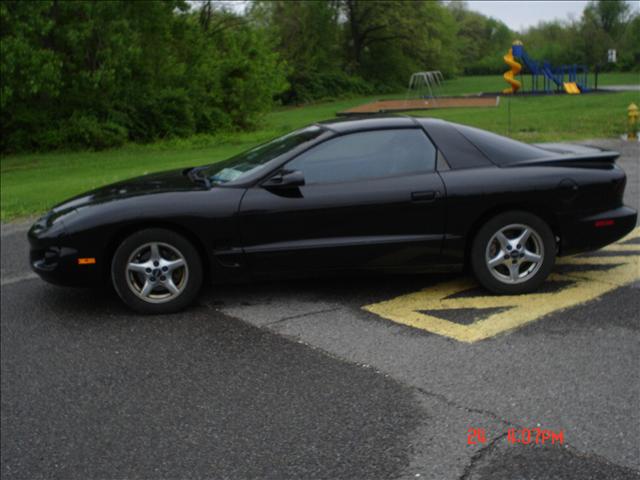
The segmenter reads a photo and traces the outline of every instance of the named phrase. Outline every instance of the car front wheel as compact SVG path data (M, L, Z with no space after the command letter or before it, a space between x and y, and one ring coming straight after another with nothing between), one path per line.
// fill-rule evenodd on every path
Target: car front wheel
M471 252L471 265L476 277L482 286L495 293L502 294L518 294L531 292L539 287L551 272L555 262L556 248L554 236L549 226L540 218L527 212L511 211L496 216L480 228L473 242Z
M146 229L135 233L124 240L117 249L113 258L111 273L113 285L118 294L127 305L140 313L153 314L171 313L181 310L193 302L200 290L203 275L201 260L197 251L189 241L175 232L164 229Z

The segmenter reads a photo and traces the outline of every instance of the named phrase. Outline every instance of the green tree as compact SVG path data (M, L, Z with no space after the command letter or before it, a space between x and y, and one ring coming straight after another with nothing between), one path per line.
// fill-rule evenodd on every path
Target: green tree
M552 65L556 65L580 63L585 63L579 37L580 25L575 23L555 21L550 22L541 22L536 26L529 29L521 38L524 43L527 50L537 61L549 61Z
M84 1L6 2L0 3L0 30L2 51L0 89L2 96L0 123L2 130L2 150L69 148L104 148L130 141L149 141L160 138L226 129L251 128L272 105L274 97L286 88L285 70L266 34L248 23L243 17L213 8L211 3L205 3L202 9L193 11L184 0L135 2L82 0Z
M343 58L340 41L339 13L336 2L313 0L304 2L282 1L259 1L253 3L250 14L253 21L269 33L280 57L287 63L290 88L280 97L286 103L308 101L314 99L338 96L348 92L365 93L369 87L358 78L347 75L343 69Z
M636 14L628 23L622 36L620 43L620 51L619 55L620 59L619 63L622 69L629 70L640 71L640 15Z
M513 32L502 22L485 16L479 13L468 10L464 2L452 2L447 6L458 26L456 44L461 60L461 70L466 74L478 74L499 73L504 71L504 63L502 58L510 46L515 37Z
M593 67L597 65L601 68L610 69L627 69L638 68L637 55L640 48L637 38L637 14L632 16L628 2L620 1L592 1L586 6L579 21L563 21L543 22L527 30L521 37L527 49L536 59L549 61L555 65L581 63ZM619 61L617 65L607 63L607 49L618 49Z
M615 38L621 33L627 23L630 7L626 0L598 0L589 4L586 8L591 13L593 13L599 24L606 33Z
M411 73L420 70L440 70L446 75L452 75L458 71L458 54L455 46L456 26L453 16L440 2L399 0L386 1L341 0L340 5L345 21L344 32L347 57L347 69L374 83L378 89L395 88L406 84Z

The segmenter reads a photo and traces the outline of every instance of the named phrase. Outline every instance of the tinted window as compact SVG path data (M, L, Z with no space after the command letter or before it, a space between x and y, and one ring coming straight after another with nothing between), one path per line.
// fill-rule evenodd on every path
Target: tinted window
M490 167L496 166L472 143L455 128L453 124L439 120L433 119L421 119L420 122L424 124L430 136L443 154L447 162L452 169L460 169Z
M456 129L486 155L490 160L499 165L504 165L520 161L548 156L551 154L547 151L542 149L476 128L460 125L455 125Z
M304 153L287 164L286 170L299 170L303 172L307 184L344 182L422 172L429 172L435 170L436 150L422 130L416 129L389 130L362 132L350 134L329 140Z
M241 153L229 159L207 166L203 168L204 173L210 180L214 184L220 184L232 181L239 180L264 168L268 162L302 144L311 141L320 135L324 130L316 126L312 126L301 130L296 131L263 144Z

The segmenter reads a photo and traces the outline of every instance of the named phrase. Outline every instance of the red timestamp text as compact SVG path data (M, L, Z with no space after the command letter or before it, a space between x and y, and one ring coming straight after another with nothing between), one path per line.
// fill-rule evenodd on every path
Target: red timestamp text
M507 438L510 444L515 444L519 443L527 445L530 444L542 445L550 443L563 445L564 441L564 431L562 430L556 432L552 430L536 427L534 428L523 428L519 429L511 428L507 430Z
M550 444L554 445L557 444L561 445L564 444L564 431L561 430L557 432L549 429L543 429L539 427L533 428L509 428L507 431L507 441L511 444L522 444L527 445L532 444L541 445ZM482 428L469 428L467 432L467 445L474 445L483 444L487 442L486 430Z

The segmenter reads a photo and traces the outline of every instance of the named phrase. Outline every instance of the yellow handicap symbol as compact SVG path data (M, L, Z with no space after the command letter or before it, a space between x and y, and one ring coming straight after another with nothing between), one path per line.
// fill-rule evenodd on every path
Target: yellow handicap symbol
M592 254L558 259L556 271L549 276L546 285L552 291L521 295L497 296L474 292L479 287L469 279L457 280L443 283L385 301L364 306L362 308L379 316L397 323L424 330L463 342L473 343L523 326L553 312L585 303L615 289L640 279L640 226L622 240ZM472 320L468 323L446 320L455 312L472 313Z

